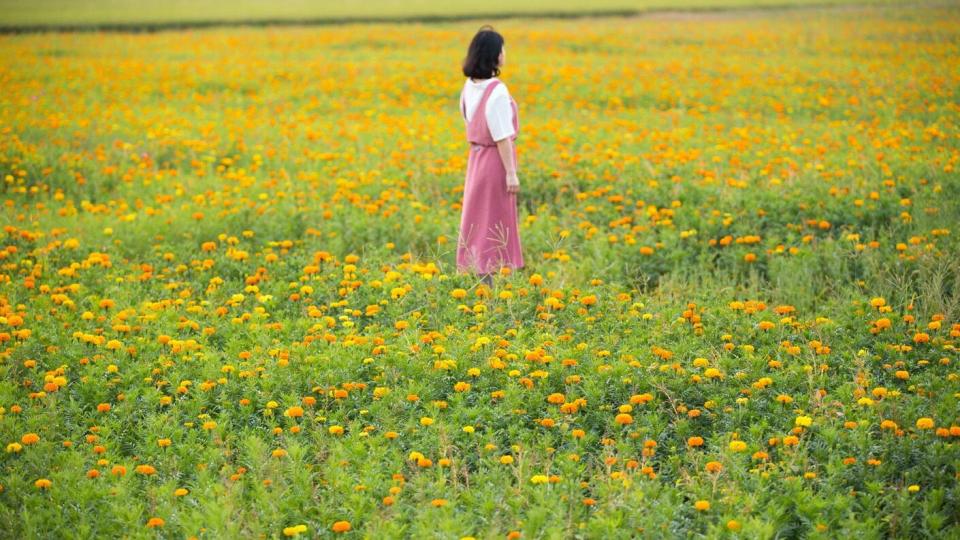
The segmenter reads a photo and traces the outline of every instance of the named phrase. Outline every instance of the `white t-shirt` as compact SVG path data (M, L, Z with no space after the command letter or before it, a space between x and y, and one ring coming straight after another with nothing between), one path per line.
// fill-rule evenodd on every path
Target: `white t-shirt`
M491 92L486 104L485 113L489 131L494 141L498 141L515 134L513 126L513 113L510 101L510 96L505 84L501 81ZM461 93L460 106L462 111L465 100L467 121L471 121L484 92L492 81L499 79L493 78L474 82L468 77Z

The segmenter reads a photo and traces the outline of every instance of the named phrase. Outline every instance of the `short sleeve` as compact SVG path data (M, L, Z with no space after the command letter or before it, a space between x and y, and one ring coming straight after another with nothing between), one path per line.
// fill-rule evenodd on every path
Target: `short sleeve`
M515 134L513 123L513 113L510 101L510 96L505 86L501 82L491 93L488 99L485 112L487 122L491 136L495 142Z

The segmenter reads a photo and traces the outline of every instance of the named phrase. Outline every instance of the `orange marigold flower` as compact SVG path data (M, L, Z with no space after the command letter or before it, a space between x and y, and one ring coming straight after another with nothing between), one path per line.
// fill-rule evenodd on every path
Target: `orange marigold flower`
M285 411L284 415L291 418L299 418L303 416L304 412L303 408L299 406L292 406Z

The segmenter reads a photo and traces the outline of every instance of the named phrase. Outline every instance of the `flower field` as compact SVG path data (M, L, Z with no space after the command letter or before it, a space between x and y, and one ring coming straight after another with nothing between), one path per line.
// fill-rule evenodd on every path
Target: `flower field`
M27 34L0 36L0 179L4 180L0 269L0 538L567 538L700 537L719 538L958 537L960 525L960 8L946 4L564 20L495 21L509 52L502 78L518 102L521 236L527 267L498 276L492 288L456 271L455 255L468 146L458 114L459 63L479 22L206 29L180 32Z

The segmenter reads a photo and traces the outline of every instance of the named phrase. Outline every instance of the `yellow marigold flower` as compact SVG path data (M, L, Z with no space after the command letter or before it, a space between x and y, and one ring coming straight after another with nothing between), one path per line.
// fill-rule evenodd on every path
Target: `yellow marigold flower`
M308 530L306 525L301 524L289 527L285 527L283 530L283 534L288 537L293 537L306 532Z
M930 418L925 417L919 418L916 422L916 427L919 429L932 429L935 425L934 420Z
M739 531L741 528L741 524L736 520L729 520L726 524L727 529L731 531Z
M509 465L513 463L514 462L514 458L512 456L508 455L504 455L499 458L500 463L504 465Z
M43 490L48 490L52 487L52 483L49 479L43 478L36 480L34 484L36 488Z
M431 505L435 507L440 507L445 506L448 502L446 499L438 498L431 500Z
M740 440L734 440L729 443L730 450L737 452L743 451L747 449L747 444Z
M709 501L703 500L697 500L694 504L694 508L698 511L706 511L710 509L710 505Z
M423 426L428 426L432 425L434 422L433 418L427 417L421 417L420 420L420 424Z
M177 488L174 492L174 496L179 497L185 496L189 493L188 489L184 488Z
M812 425L812 418L808 416L798 416L795 420L795 426L808 427Z
M535 476L531 477L530 482L534 484L544 484L548 482L549 480L548 476L544 475L533 475Z
M328 428L328 432L332 435L336 435L338 436L343 434L345 429L341 426L337 425L333 425Z

